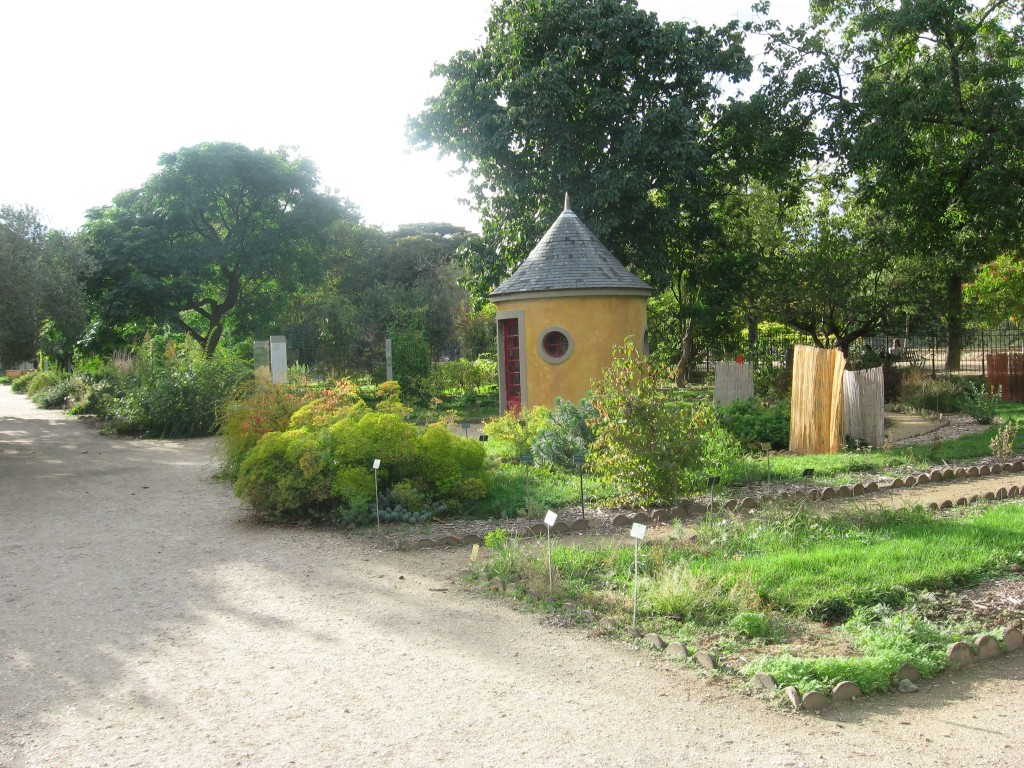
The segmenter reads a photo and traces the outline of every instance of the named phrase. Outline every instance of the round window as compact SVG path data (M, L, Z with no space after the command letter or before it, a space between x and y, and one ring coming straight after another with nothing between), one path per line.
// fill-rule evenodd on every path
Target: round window
M542 359L551 364L558 364L563 362L571 356L573 351L573 341L567 330L560 327L549 327L540 336L538 347Z
M545 350L550 357L555 358L562 358L567 353L569 345L568 339L565 334L559 331L552 331L545 335L543 343Z

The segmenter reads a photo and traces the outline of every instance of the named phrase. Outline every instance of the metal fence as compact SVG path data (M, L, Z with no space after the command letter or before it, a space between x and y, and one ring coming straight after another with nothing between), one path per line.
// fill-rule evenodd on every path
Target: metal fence
M880 333L858 340L851 348L851 355L860 355L867 347L899 366L918 365L930 374L957 373L962 375L985 376L988 372L986 355L998 353L1024 354L1024 328L1003 328L999 329L966 329L963 334L959 369L947 369L948 339L944 330L906 335L893 333ZM807 335L789 331L761 333L759 337L757 357L761 360L771 360L776 367L785 366L789 352L796 344L814 346L813 339ZM734 353L726 353L712 350L702 357L700 368L709 373L717 360L732 359Z

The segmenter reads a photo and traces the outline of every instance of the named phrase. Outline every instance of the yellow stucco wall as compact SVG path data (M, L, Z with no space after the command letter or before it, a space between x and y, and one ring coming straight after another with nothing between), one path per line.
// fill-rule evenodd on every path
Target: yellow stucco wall
M556 396L577 402L591 389L591 384L613 360L613 347L621 345L631 336L635 347L642 348L647 321L646 310L647 298L643 296L555 296L542 298L518 299L496 302L499 320L509 312L522 311L524 329L520 329L525 375L524 408L539 405L552 406ZM572 340L572 353L562 362L555 365L541 357L540 338L553 327L565 330Z

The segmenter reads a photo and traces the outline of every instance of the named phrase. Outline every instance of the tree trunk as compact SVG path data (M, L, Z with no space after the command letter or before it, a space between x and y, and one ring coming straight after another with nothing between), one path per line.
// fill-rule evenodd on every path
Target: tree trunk
M960 367L963 336L963 305L962 284L959 275L953 274L948 277L947 286L947 331L948 343L946 361L946 370L951 371L958 371Z
M692 321L685 320L681 322L682 333L681 352L676 372L675 381L677 387L681 387L689 382L693 359Z
M747 349L747 353L751 360L755 361L757 357L757 348L759 335L758 324L756 320L752 317L748 316L747 321L748 340Z

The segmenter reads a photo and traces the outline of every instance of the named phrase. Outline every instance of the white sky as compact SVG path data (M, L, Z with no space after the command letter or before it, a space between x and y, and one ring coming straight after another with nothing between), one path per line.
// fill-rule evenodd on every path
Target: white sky
M456 51L481 45L490 0L292 0L282 3L244 0L24 0L5 2L0 20L0 68L4 80L0 137L0 204L33 205L51 227L74 231L83 223L85 209L106 204L121 190L140 186L155 170L159 154L206 141L233 141L255 148L292 147L318 164L324 185L358 205L367 223L390 229L406 222L445 221L477 229L476 217L458 199L466 195L465 179L449 175L454 164L437 160L433 152L409 149L405 123L442 84L428 76L434 63L448 60ZM692 0L640 0L640 7L656 12L662 21L685 19L712 24L750 16L751 0L723 0L713 5ZM790 24L804 20L808 0L774 0L773 15Z

